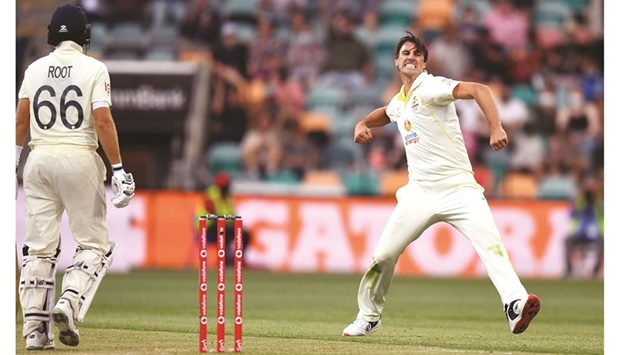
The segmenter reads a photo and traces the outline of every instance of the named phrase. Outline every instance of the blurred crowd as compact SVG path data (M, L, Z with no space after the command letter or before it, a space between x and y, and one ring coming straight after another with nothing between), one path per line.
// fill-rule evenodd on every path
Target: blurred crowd
M306 175L317 170L332 170L343 177L353 175L375 177L373 184L379 186L382 175L390 171L406 169L402 144L394 126L377 129L372 144L352 145L353 125L374 108L386 104L400 88L401 82L393 63L395 43L408 30L424 39L429 49L428 72L458 80L484 82L494 90L501 118L510 140L510 147L497 153L490 148L486 120L472 100L459 100L457 106L466 143L478 181L485 187L488 197L509 198L525 193L529 185L507 182L517 177L535 183L530 197L571 199L586 178L603 179L603 0L209 0L83 0L78 2L87 12L93 26L102 25L110 30L124 23L139 24L145 31L171 27L176 33L175 45L169 48L171 60L205 60L213 70L206 130L205 157L218 145L232 142L238 146L241 169L229 172L236 178L254 181L302 183ZM100 48L90 53L105 58L115 58L114 48ZM135 54L135 59L147 60L147 46ZM371 189L347 190L353 194L377 194Z

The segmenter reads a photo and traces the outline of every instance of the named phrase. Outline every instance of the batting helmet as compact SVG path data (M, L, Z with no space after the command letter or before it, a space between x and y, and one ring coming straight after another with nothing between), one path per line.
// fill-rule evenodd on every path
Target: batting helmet
M90 44L90 24L89 24L85 13L81 7L68 4L67 5L58 7L52 16L50 23L48 26L48 38L47 43L53 46L57 46L61 41L70 40L80 45L85 49L88 49Z

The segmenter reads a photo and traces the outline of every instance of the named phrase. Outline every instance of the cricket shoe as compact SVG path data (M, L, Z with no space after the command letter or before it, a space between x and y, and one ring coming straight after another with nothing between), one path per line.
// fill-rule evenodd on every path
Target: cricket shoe
M381 325L381 320L370 322L364 320L357 318L353 322L344 329L341 336L363 336L371 334L378 330Z
M60 330L59 339L62 343L68 346L77 346L79 343L79 332L75 325L73 315L73 310L68 300L61 298L53 310L52 315L55 324Z
M52 350L55 348L55 344L54 340L49 340L46 330L45 332L46 327L44 323L41 323L38 328L31 332L26 338L26 350Z
M541 306L539 298L533 294L529 294L526 300L518 299L514 300L509 304L505 304L504 308L511 331L515 334L519 334L525 331L528 327L530 323L540 310L540 306Z

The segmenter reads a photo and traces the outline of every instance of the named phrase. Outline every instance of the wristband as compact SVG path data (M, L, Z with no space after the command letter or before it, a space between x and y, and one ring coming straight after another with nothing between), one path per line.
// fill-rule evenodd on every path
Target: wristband
M119 164L113 164L111 165L113 170L113 175L122 179L126 173L123 168L122 163L117 163Z

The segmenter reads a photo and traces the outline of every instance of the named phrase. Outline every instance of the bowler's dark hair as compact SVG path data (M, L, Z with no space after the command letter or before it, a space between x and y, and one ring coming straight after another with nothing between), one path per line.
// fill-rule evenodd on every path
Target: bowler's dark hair
M428 58L428 51L426 46L424 42L419 38L415 36L410 32L406 30L406 35L401 38L398 43L395 50L395 58L398 58L400 50L405 43L410 42L416 46L416 52L420 52L424 58L424 62L426 62Z

